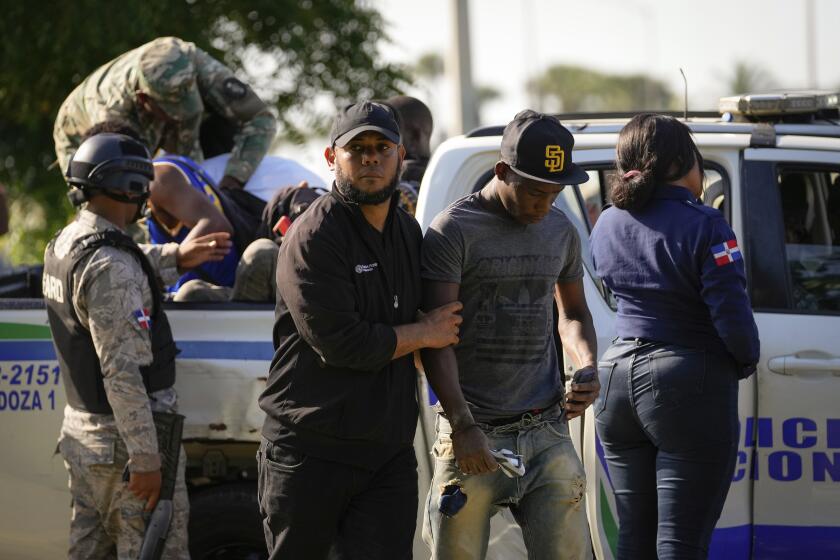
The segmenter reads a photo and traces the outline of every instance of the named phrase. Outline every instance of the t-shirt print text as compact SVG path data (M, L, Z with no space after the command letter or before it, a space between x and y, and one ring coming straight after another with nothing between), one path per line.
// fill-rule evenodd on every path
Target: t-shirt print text
M563 261L562 257L551 255L518 255L514 256L503 256L483 257L478 259L475 264L476 274L484 279L491 278L499 278L507 280L514 278L529 278L546 276L556 278L562 269Z
M357 274L361 274L373 271L378 267L378 262L367 264L357 264L355 267L355 271Z

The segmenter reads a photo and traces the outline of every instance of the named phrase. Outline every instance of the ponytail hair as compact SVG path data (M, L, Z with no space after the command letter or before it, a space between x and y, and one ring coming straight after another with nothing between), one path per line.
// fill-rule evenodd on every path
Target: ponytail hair
M616 163L617 175L611 189L611 202L618 208L631 211L643 209L651 198L656 186L680 179L689 173L696 162L700 162L702 172L702 158L692 139L690 130L686 125L673 117L650 113L643 113L632 118L620 132L616 150L617 156Z

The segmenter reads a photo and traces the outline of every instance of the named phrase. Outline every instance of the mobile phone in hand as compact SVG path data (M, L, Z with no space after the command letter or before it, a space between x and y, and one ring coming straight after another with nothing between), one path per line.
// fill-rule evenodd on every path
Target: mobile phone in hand
M575 384L588 383L592 381L596 378L597 374L597 369L591 366L587 366L577 370L573 373L572 382Z
M566 394L569 395L573 394L572 388L572 384L588 383L596 379L598 370L590 366L588 366L583 368L576 370L570 379L567 378L566 385ZM578 401L569 401L572 402L580 402Z

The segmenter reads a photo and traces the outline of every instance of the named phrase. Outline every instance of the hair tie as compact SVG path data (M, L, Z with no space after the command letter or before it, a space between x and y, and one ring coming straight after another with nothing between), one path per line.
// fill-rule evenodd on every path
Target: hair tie
M627 181L640 176L642 175L641 171L637 170L630 170L622 175L622 180L623 180Z

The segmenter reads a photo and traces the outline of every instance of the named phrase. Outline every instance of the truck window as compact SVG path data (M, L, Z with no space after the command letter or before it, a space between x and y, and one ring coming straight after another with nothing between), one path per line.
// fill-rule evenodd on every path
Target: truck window
M610 187L615 176L615 170L610 168L586 170L589 177L589 181L579 186L581 197L586 213L588 219L589 231L594 226L604 206L609 200L609 195Z
M615 169L611 167L604 167L596 169L587 169L590 181L579 186L580 195L584 206L590 232L597 221L605 205L610 202L610 189L616 175ZM724 171L713 162L706 162L704 173L704 189L703 200L705 205L713 207L721 211L728 222L730 222L730 215L726 197L729 188L728 179Z
M580 235L585 264L605 301L614 311L617 307L614 297L595 274L592 263L588 236L600 216L604 206L610 202L610 189L617 173L612 164L586 165L586 171L589 176L589 181L572 189L566 188L558 198L558 206L563 210L576 226ZM729 191L728 176L715 162L706 161L704 181L704 203L721 211L729 223L730 216L726 201L726 195Z
M572 222L577 230L583 242L583 238L588 238L590 230L587 219L581 206L581 202L578 197L578 193L582 185L578 186L568 186L561 191L554 205L564 212L564 213Z
M560 193L554 205L561 209L574 225L580 237L582 254L584 266L607 304L615 311L616 305L614 298L598 276L594 272L589 241L589 235L602 210L607 182L615 172L607 167L585 169L589 177L589 182L580 185L567 187Z
M840 168L806 168L798 167L779 167L777 178L782 210L785 250L785 255L790 293L789 304L792 310L819 312L840 312Z
M726 178L720 169L714 167L705 166L704 171L703 196L704 205L712 207L719 210L724 216L727 221L731 224L728 202L726 196L728 189Z

